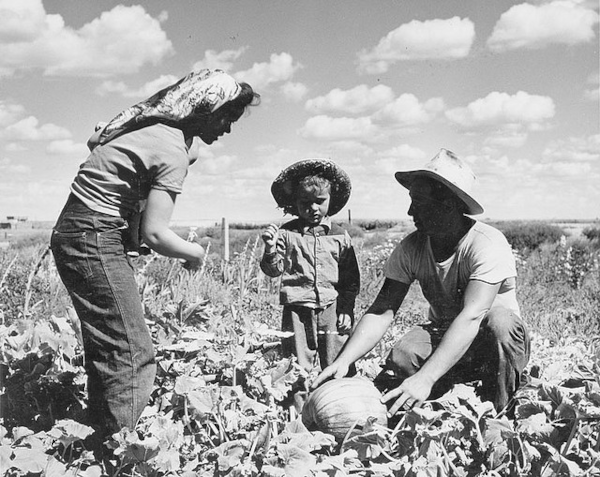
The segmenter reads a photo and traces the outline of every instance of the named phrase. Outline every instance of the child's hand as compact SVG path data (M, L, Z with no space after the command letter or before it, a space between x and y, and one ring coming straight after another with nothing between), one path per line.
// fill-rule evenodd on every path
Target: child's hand
M337 328L339 333L342 334L346 334L350 332L352 327L352 320L350 315L348 314L343 313L338 315L337 320Z
M265 253L274 253L276 250L276 246L279 235L279 227L274 224L270 224L262 233L261 237L265 244Z

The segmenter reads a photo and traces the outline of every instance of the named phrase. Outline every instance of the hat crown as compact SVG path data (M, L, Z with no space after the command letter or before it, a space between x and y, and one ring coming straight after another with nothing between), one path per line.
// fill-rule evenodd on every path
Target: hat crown
M457 187L468 194L471 193L476 180L476 176L468 165L460 159L452 152L446 149L441 149L439 153L428 163L422 169L429 170Z

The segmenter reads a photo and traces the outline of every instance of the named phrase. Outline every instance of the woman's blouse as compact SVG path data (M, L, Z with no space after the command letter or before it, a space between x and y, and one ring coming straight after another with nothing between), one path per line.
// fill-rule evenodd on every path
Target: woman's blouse
M141 211L151 189L163 190L178 194L182 192L182 187L190 164L196 160L195 148L187 148L182 131L163 124L157 124L123 134L102 145L94 144L95 133L89 143L92 151L80 168L71 186L71 192L92 210L114 216L129 217Z

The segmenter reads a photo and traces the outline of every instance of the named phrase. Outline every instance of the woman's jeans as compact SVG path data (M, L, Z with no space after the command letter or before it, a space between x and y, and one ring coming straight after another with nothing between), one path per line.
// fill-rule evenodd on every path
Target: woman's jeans
M490 310L481 323L479 333L461 360L437 382L432 391L431 399L435 399L450 389L454 383L481 381L479 392L481 398L492 402L498 413L506 407L520 385L522 374L530 356L530 340L528 332L522 320L509 310L501 307L495 307ZM385 390L399 385L406 378L416 373L439 345L447 328L438 328L431 324L414 327L397 342L389 354L383 370L376 379L376 385Z
M52 234L51 247L60 276L70 295L81 323L85 356L85 367L88 379L88 408L89 424L96 429L95 441L100 442L123 427L134 428L150 396L153 387L156 369L153 346L145 320L140 297L133 270L125 251L123 242L127 239L127 223L122 217L114 217L92 211L71 195L59 218Z

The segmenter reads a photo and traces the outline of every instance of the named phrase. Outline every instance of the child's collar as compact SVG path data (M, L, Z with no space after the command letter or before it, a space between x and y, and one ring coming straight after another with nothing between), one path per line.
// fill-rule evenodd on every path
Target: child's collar
M300 218L299 219L302 231L306 232L310 229L315 227L322 226L326 229L327 232L329 232L331 228L331 217L327 216L323 218L319 224L315 225L308 224L304 219Z

